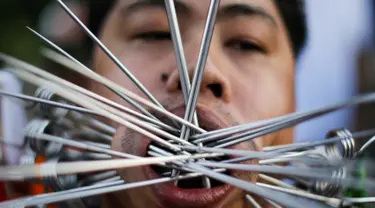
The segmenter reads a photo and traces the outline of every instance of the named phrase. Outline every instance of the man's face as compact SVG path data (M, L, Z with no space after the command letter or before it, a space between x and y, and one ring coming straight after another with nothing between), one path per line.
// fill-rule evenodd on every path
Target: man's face
M294 108L293 90L294 60L286 30L273 0L226 0L221 2L217 15L215 28L203 77L197 108L198 117L202 128L212 130L277 116L292 112ZM102 29L101 40L166 109L182 117L184 113L184 102L175 57L174 49L169 33L168 20L162 0L118 0L109 15ZM186 183L180 181L178 187L168 183L116 193L107 202L109 207L115 206L130 207L245 207L245 193L230 186L217 184L213 189L204 189L196 185L197 181L190 180ZM192 79L198 54L210 0L182 0L175 2L189 74ZM141 156L147 156L147 150L150 140L124 127L119 126L112 145L113 149ZM144 95L98 47L95 51L93 66L95 71L145 98ZM258 138L254 141L242 143L232 147L239 149L259 150L263 146L290 143L292 139L291 129ZM158 172L150 167L135 168L120 170L120 174L126 182L147 180L159 177ZM99 84L91 84L91 90L129 107L126 103ZM230 175L249 181L257 180L249 172L231 172Z

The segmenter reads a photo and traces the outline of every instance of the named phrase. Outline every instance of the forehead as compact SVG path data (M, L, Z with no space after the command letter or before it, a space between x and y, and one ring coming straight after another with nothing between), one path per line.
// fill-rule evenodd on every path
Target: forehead
M243 6L241 7L237 7L236 12L232 12L227 12L227 14L234 14L240 12L254 12L258 14L264 13L263 17L269 16L272 21L277 24L280 24L280 19L276 6L275 8L274 0L221 0L219 10L220 15L220 9L234 8L232 6ZM183 12L192 15L196 18L205 19L207 16L207 12L210 4L210 0L174 0L177 13L181 13ZM116 9L118 9L127 12L132 12L136 11L139 12L146 11L150 8L162 8L164 4L165 0L117 0Z

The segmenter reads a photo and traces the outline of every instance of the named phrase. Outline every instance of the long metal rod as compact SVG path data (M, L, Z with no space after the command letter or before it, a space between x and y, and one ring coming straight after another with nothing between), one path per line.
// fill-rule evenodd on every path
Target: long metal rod
M93 185L107 183L119 181L123 181L121 177L122 176L115 176L104 180L93 183Z
M95 73L90 69L72 56L61 48L31 28L27 27L30 31L48 45L52 47L68 58L75 63L75 65L71 64L59 54L53 51L49 50L42 50L42 54L46 57L60 64L65 65L63 66L69 65L69 68L76 68L76 65L82 69L83 69L88 73ZM104 85L104 86L122 99L138 110L145 115L156 120L157 120L157 118L136 102L127 96L121 93L120 93L109 86L105 84Z
M8 201L0 203L0 208L8 208L15 205L22 205L22 207L35 206L41 204L47 204L64 201L70 199L82 198L97 195L135 188L146 186L178 180L188 179L203 176L199 173L192 173L181 176L177 176L176 178L166 177L162 178L124 184L123 180L110 183L94 185L86 187L73 189L73 190L62 191L53 193L44 194L36 196L26 197L18 199Z
M163 123L141 106L137 103L125 95L118 92L115 90L109 88L111 87L106 87L116 94L120 95L121 97L124 96L130 99L132 103L133 107L137 108L137 109L144 114L142 114L124 106L122 109L126 112L132 115L140 118L148 122L156 125L164 129L171 131L177 131L176 129L164 123ZM93 73L90 69L82 67L85 66L77 60L73 62L69 59L54 51L47 49L42 49L42 54L48 58L49 58L69 68L73 68L80 67L80 66L84 69L89 73ZM44 41L44 37L39 34L31 29L29 29L39 37L43 39ZM70 54L65 54L66 52L64 51L65 56ZM75 59L72 56L71 59ZM77 64L81 64L78 67ZM71 62L70 64L67 62Z
M182 40L179 27L177 15L174 3L174 0L165 0L165 5L167 13L168 20L171 33L172 40L174 45L174 49L176 58L177 68L179 72L181 86L185 103L185 105L187 105L189 97L189 95L191 87L189 75L188 71L188 67L187 65L183 47ZM194 112L192 123L198 126L199 126L198 119L196 112Z
M179 148L192 151L201 152L220 153L228 155L245 156L251 159L270 158L270 157L273 158L278 156L282 156L283 155L279 153L269 152L262 152L247 150L226 149L222 148L199 147L193 146L178 146Z
M358 204L375 203L375 197L367 197L355 198L351 198L347 197L349 198L344 198L344 205L357 204Z
M106 133L106 136L111 136L116 133L116 128L113 127L109 125L91 117L89 117L77 112L71 112L70 114L74 120L80 122L81 126L82 124L86 124L88 126L83 126L82 128L90 132L99 132L95 130ZM95 129L93 129L89 127L93 127Z
M100 171L121 169L124 168L137 167L165 162L169 162L194 159L210 156L206 154L198 154L196 155L183 155L160 157L139 158L135 159L121 159L105 160L87 161L71 162L47 163L28 165L22 165L6 166L0 167L0 179L6 181L18 181L28 179L38 178L45 177L49 177L57 175L62 175L93 172Z
M216 139L225 137L236 133L240 133L246 131L263 127L267 127L278 122L284 122L289 121L310 119L330 113L341 109L346 107L373 102L375 101L375 93L366 94L353 97L347 101L338 104L334 104L326 107L321 107L311 110L301 112L297 112L274 118L257 121L252 122L223 129L216 130L192 136L195 140L196 138L195 143L212 141Z
M280 180L267 175L262 174L258 174L258 177L263 180L275 185L286 188L291 189L296 189L297 191L297 187L294 186L287 183L284 183L286 182Z
M287 119L283 121L278 122L247 132L241 133L238 135L234 135L230 137L215 142L220 144L216 145L214 146L216 147L226 147L237 144L242 142L251 140L264 135L277 131L282 129L287 128L310 119L305 117L306 118L291 119Z
M226 175L216 172L204 167L191 163L187 163L187 167L191 168L198 172L202 173L210 177L223 182L230 184L248 192L274 201L288 207L300 208L300 204L304 204L306 208L313 208L313 207L308 204L308 200L301 198L296 198L289 194L285 194L281 192L266 188L261 187L249 182L245 181ZM326 207L324 206L313 206L315 208L320 207Z
M298 150L311 148L324 145L340 142L340 141L344 139L340 137L333 137L328 140L326 140L312 141L307 143L303 143L299 145L295 144L285 147L285 146L281 148L272 150L273 151L265 152L266 153L279 154L289 152L298 151ZM359 139L364 138L375 135L375 129L369 129L371 130L366 130L352 133L353 138L355 139ZM251 156L246 156L239 158L229 159L221 162L229 163L232 163L250 160L250 159L254 159L254 155L249 155ZM213 149L217 149L215 148L210 148ZM215 151L210 151L210 152L214 152ZM208 148L207 152L209 152ZM219 149L221 148L216 148Z
M279 191L307 198L318 201L323 202L330 206L337 207L341 207L342 201L341 199L328 197L323 196L314 194L299 190L288 189L286 188L274 186L267 184L262 183L258 183L256 184L262 187L268 188Z
M276 203L268 199L265 199L266 202L273 208L283 208L283 207Z
M138 132L163 145L175 151L181 150L170 143L159 137L137 126L129 121L128 119L144 128L157 133L166 137L186 144L191 146L191 144L179 138L159 129L138 120L135 120L131 117L125 114L122 115L122 117L118 116L121 112L104 105L105 104L99 102L84 95L71 91L67 89L63 89L59 86L55 84L42 79L32 74L25 71L21 71L15 70L13 73L25 80L31 83L36 84L40 84L48 86L59 94L67 99L92 109L96 109L99 113L101 111L103 116L119 123ZM108 109L113 111L118 114L114 114L110 113L112 111L107 111Z
M262 208L260 204L252 197L250 195L246 195L245 197L249 204L254 208Z
M152 145L150 145L149 148L150 150L154 151L161 156L172 156L173 154L164 150L159 148ZM183 163L182 165L181 162L175 161L177 162L172 162L175 164L182 167L179 169L173 169L172 168L171 177L175 177L179 175L180 171L180 169L185 169L185 170L187 169L183 167ZM207 188L211 188L211 182L209 178L205 176L203 176L202 181L204 187ZM178 181L178 180L177 180L173 182L177 187ZM188 168L187 171L192 172ZM222 155L218 155L216 156L220 156Z
M375 140L375 136L374 136L364 144L357 153L357 155L358 155L362 153L372 144L373 144Z
M184 98L185 106L187 106L189 95L191 88L188 70L184 53L184 51L180 32L177 15L174 3L174 0L165 0L165 6L167 14L170 29L170 33L172 38L176 60L177 67L179 74L180 82ZM194 112L192 123L197 126L199 126L198 119L196 112ZM209 179L205 177L204 179L206 188L210 188L210 183ZM173 169L172 174L173 178L174 177L179 174L179 171ZM180 137L186 140L189 138ZM178 181L173 182L177 185Z
M308 143L304 143L300 145L293 145L290 147L285 147L271 151L269 152L278 153L289 152L296 151L301 149L305 149L314 147L324 145L341 141L344 138L338 137L332 137L327 140L313 141L312 141ZM375 135L375 129L368 129L370 130L365 130L352 133L352 137L355 139L361 139L366 138L371 136L371 137Z
M51 135L45 134L31 134L26 132L25 134L31 138L34 138L38 140L42 140L52 142L60 143L65 145L74 147L91 151L108 154L114 156L124 158L138 159L141 158L141 157L126 153L100 147L85 143L67 139Z
M283 117L278 117L270 119L261 120L248 123L230 127L222 129L215 130L198 134L194 135L191 136L192 140L194 140L194 143L205 142L207 142L212 141L216 139L221 138L228 136L232 134L238 133L257 128L277 122L283 120L287 118L287 116L281 116Z
M189 93L189 97L185 112L184 119L190 122L192 121L198 99L200 89L203 76L203 73L205 68L209 50L211 41L213 34L216 18L217 11L221 0L211 0L208 12L206 23L204 30L197 63L195 69L191 89ZM187 126L183 125L181 132L181 138L187 139L190 135L190 130Z
M190 88L191 87L190 82L187 66L186 60L185 58L183 45L182 43L178 20L175 7L174 0L165 0L165 6L167 14L172 41L174 46L174 50L175 54L177 67L179 74L181 86L185 103L186 104L187 104Z
M21 198L10 200L3 202L0 203L0 208L18 207L37 206L41 204L47 204L61 201L57 200L60 196L70 196L77 193L97 189L101 189L113 186L120 185L124 183L124 181L115 181L117 182L112 182L100 184L93 185L67 190L62 191L43 194L38 195L34 196L29 196ZM60 200L63 201L70 199L69 197L64 200ZM20 206L15 206L18 205Z
M269 146L263 147L263 151L266 152L271 151L282 148L294 146L298 146L302 144L308 144L308 142L299 142L301 143L297 143L287 144L279 145Z
M98 78L100 77L96 76L96 74L95 73L91 73L92 75L97 77ZM81 71L79 69L76 70ZM88 68L86 71L89 70ZM101 105L103 104L98 104ZM84 72L83 71L83 73L84 73ZM168 136L167 135L167 137L168 137Z
M62 85L68 87L85 95L87 95L117 108L121 109L125 108L123 106L99 95L92 92L60 78L39 68L25 62L4 54L0 52L0 59L9 64L26 70ZM196 131L200 132L204 132L206 131L188 122L172 113L161 108L142 98L134 93L129 91L109 80L99 75L94 76L93 74L88 74L80 71L81 74L97 81L102 82L106 82L110 86L118 91L147 106L158 112L163 114L168 117L175 120L175 121L188 126Z
M60 5L67 13L84 31L102 50L129 78L152 102L161 108L164 109L163 105L160 104L151 94L128 70L120 61L120 60L116 58L106 46L88 29L79 19L61 0L57 0L57 1ZM178 126L175 120L172 119L171 122L176 126Z
M14 70L11 72L25 80L33 84L40 85L48 86L56 92L61 96L71 101L79 104L83 106L96 111L101 114L105 117L134 130L135 131L146 136L151 139L166 147L178 152L180 151L180 148L151 133L116 115L111 113L106 110L102 108L103 106L96 105L92 103L94 100L81 94L78 95L77 93L67 89L62 89L61 86L55 84L46 80L44 80L26 71Z
M100 107L105 110L121 117L126 120L131 122L136 125L163 137L179 142L186 145L192 145L192 144L184 140L180 139L180 138L158 128L145 122L139 120L129 115L123 113L116 109L99 102L99 101L86 97L85 100L89 100L97 106ZM167 143L169 142L164 141Z
M196 164L201 165L208 167L214 167L219 168L232 169L248 171L265 173L281 175L287 175L303 177L316 179L327 180L332 180L332 172L336 169L330 168L306 168L290 167L276 166L260 165L238 164L221 163L217 162L205 161L200 161Z
M118 58L116 58L108 48L90 31L79 19L61 0L56 0L63 9L80 27L101 49L122 71L122 72L126 74L129 78L146 96L155 104L162 108L164 107L151 95L151 94L134 76L121 62Z
M198 165L202 165L208 167L231 169L247 171L256 172L267 173L281 175L292 176L296 176L300 177L307 178L317 179L329 182L339 183L341 185L346 186L355 185L361 183L361 180L354 177L349 176L342 178L332 177L332 173L338 169L330 168L303 168L275 166L261 165L236 164L220 163L216 162L200 161L195 164ZM366 179L366 183L365 186L372 189L375 185L375 181L371 179Z
M99 114L91 110L84 108L72 105L56 102L48 100L22 94L12 93L7 92L0 90L0 95L3 96L7 96L24 100L26 100L34 102L46 104L57 107L75 111L87 114L95 115L96 116L100 116Z
M262 128L256 130L256 131L249 133L246 132L241 138L237 138L233 140L226 139L218 141L219 144L215 144L214 147L216 147L221 148L230 146L241 143L243 142L252 140L261 136L263 136L292 126L304 121L306 120L303 118L298 118L300 119L293 120L289 120L278 122Z
M177 141L187 145L192 145L186 141L179 138L169 133L159 129L155 127L137 119L132 116L125 114L116 109L106 105L94 99L88 97L84 95L82 95L75 93L76 96L82 97L82 99L81 100L77 99L75 101L76 103L80 103L81 105L90 104L90 103L94 104L94 108L95 108L109 112L113 113L112 116L113 116L117 115L133 124L137 125L155 133L159 135L161 135L169 139ZM44 81L44 82L50 85L52 84L56 91L57 92L66 94L66 97L68 94L72 97L73 91L71 91L70 94L68 90L63 91L58 86L46 81ZM159 138L160 139L157 139L159 143L162 143L171 147L170 143ZM39 78L35 78L40 81L38 82L43 82L43 81L43 80ZM24 77L25 80L29 79L26 77ZM69 99L69 97L65 98ZM106 115L107 117L110 115ZM32 76L34 75L29 75ZM55 88L57 87L58 89Z
M26 63L21 62L16 59L0 54L0 58L2 58L8 62L14 64L18 65L22 68L26 68L27 71L14 70L11 72L18 75L16 76L21 76L24 80L37 85L47 85L51 88L58 92L63 97L71 101L87 107L102 113L103 116L108 118L136 131L156 141L166 147L170 148L175 151L180 151L180 149L175 147L175 146L161 138L154 135L149 132L142 129L130 122L123 119L124 118L133 119L128 115L124 114L119 111L104 104L85 95L66 89L62 89L60 86L36 76L26 71L39 72L39 74L45 74L41 70ZM158 132L162 135L170 138L184 144L191 145L191 144L184 140L182 140L168 133L156 128L152 126L147 126L147 123L142 122L137 120L132 120L134 121L146 128L153 129L154 132ZM69 86L77 87L73 89L82 89L70 83L65 84ZM117 114L108 114L108 108ZM50 77L55 78L55 77L47 73ZM119 113L123 117L118 117ZM67 81L63 81L64 84ZM94 101L95 105L92 105ZM33 79L30 78L33 77ZM96 96L96 94L93 95Z
M171 156L175 155L169 152L152 145L150 145L149 148L148 154L150 154L152 156L164 157L165 156ZM174 169L172 167L172 172L171 177L175 177L179 175L174 176L173 174L173 170L174 171L180 172L178 171L183 170L189 172L195 172L190 169L186 168L185 168L183 163L178 161L172 162L174 164L178 167ZM217 156L219 156L218 154Z

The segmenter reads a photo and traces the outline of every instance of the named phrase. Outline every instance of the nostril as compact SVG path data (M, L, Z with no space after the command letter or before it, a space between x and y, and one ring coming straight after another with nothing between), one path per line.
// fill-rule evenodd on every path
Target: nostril
M178 82L178 89L181 90L182 90L181 83L182 82Z
M219 98L221 97L223 92L221 84L209 84L205 86L207 87L207 88L211 90L211 91L214 95L215 97Z

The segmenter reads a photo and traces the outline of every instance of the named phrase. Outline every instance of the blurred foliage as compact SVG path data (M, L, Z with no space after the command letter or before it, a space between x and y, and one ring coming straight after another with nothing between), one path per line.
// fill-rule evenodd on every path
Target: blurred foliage
M0 24L1 28L0 39L0 51L16 57L20 58L24 60L35 64L43 62L41 56L35 51L40 47L41 42L36 39L25 27L28 26L35 28L37 25L39 18L39 14L44 7L50 0L35 0L31 1L23 0L2 0L0 3Z

